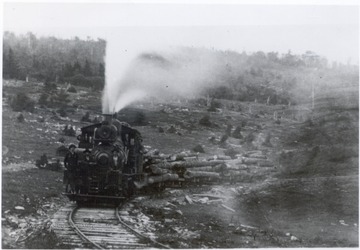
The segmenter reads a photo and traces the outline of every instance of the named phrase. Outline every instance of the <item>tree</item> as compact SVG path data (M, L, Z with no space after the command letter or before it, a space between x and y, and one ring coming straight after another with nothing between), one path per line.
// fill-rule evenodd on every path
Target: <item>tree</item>
M31 32L28 32L26 35L28 42L28 46L31 52L35 50L37 46L37 39L35 35Z
M104 77L105 75L105 68L103 63L99 63L99 67L98 74L99 76Z
M64 89L59 90L56 94L51 97L51 102L52 104L60 107L63 108L69 103L69 99L68 98L69 96Z
M40 105L44 105L45 107L48 103L48 95L44 93L42 93L39 98L38 103Z
M77 93L77 91L75 87L74 86L70 86L67 90L68 92L73 93Z
M11 99L10 104L10 106L13 110L14 111L20 112L24 110L30 112L34 112L35 102L24 93L20 92L22 93L19 93Z
M44 92L48 93L52 93L56 91L57 89L57 87L55 83L51 83L49 79L46 79L44 85L43 89L44 91Z
M74 64L73 69L73 73L74 75L79 74L81 73L82 69L80 64L77 60Z
M3 41L3 74L5 78L9 78L24 79L29 76L40 81L47 79L50 81L56 81L57 77L61 81L79 74L83 74L87 77L100 76L104 76L104 60L106 41L98 38L98 41L90 40L85 41L78 38L72 39L60 39L53 37L42 37L38 38L30 32L25 35L16 35L10 32L4 32ZM87 83L91 80L87 78Z
M86 59L84 68L83 70L83 74L86 76L92 76L92 72L90 64L88 60Z
M275 63L279 62L278 53L279 52L270 52L266 54L268 55L267 56L268 60L272 61L273 62L277 62Z
M11 78L17 78L18 76L18 65L13 52L12 48L9 48L9 50L8 55L4 54L3 63L4 61L3 71L4 77Z
M74 70L71 64L69 63L65 63L65 65L63 69L63 73L64 77L70 77L74 75Z
M282 59L281 60L284 65L291 66L299 66L305 63L297 56L292 54L290 49L287 54L283 55Z

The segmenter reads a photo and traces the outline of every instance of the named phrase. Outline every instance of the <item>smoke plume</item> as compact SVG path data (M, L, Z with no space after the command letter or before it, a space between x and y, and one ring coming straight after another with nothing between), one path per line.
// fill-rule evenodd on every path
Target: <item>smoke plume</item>
M187 47L174 47L158 46L158 49L147 49L143 47L132 45L128 47L121 44L114 43L110 40L107 44L106 61L106 83L103 95L103 113L111 113L119 111L128 105L136 101L140 101L146 98L154 98L161 101L165 101L172 100L179 97L187 98L196 97L205 86L210 86L213 80L216 64L215 56L209 53L207 49L203 49Z

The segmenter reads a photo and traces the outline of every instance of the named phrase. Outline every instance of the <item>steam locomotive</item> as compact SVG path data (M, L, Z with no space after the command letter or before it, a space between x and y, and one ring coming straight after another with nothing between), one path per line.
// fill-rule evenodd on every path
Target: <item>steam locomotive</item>
M75 188L74 194L66 190L65 194L71 201L75 201L79 203L90 202L95 202L118 203L122 200L132 196L135 191L134 181L141 181L142 176L143 156L143 151L142 140L140 132L132 128L126 123L121 122L111 115L104 115L104 121L81 128L81 133L77 138L79 142L76 152L78 156L78 165L73 177Z

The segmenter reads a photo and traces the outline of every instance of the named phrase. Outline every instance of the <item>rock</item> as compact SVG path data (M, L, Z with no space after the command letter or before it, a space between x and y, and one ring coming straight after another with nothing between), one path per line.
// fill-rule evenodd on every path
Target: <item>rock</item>
M288 236L292 235L289 233L284 234L287 236Z
M10 237L14 238L16 236L17 232L18 231L12 231L14 232L10 232L9 235Z
M175 195L179 195L183 194L183 190L169 190L168 192L171 194Z
M185 195L185 199L189 204L193 204L193 202L191 198L187 195Z
M42 207L46 209L50 209L51 205L49 204L44 204Z
M204 197L197 200L197 201L203 204L207 203L209 200L209 198L208 197Z
M213 137L209 137L208 140L210 142L214 144L216 143L216 139L215 136L211 136Z
M182 216L183 214L181 210L176 210L175 212L180 215Z
M176 130L174 126L172 126L166 131L169 133L176 133Z
M176 208L177 208L177 206L169 202L166 202L166 206L170 206Z
M160 153L161 152L157 149L154 149L150 151L147 153L150 155L159 155Z
M294 236L291 236L290 240L291 238L291 241L298 241L298 238Z
M181 248L186 249L184 248L189 248L189 245L187 243L183 242L180 242L178 243L180 247Z
M173 219L167 219L165 218L164 222L167 223L172 223L173 221Z
M197 145L192 149L194 152L205 153L204 149L203 149L202 145L199 144Z
M18 210L25 210L25 208L21 206L16 206L15 209Z
M21 228L25 228L28 224L25 222L23 222L18 225L20 229Z
M10 224L14 224L18 225L19 221L19 219L15 216L10 216L7 218L10 223Z
M182 200L175 198L173 198L172 201L172 203L179 205L186 205L186 202Z
M236 194L239 194L238 190L237 190L234 188L230 188L230 192L231 191Z
M346 224L344 220L339 220L339 223L344 226L348 226L350 225Z

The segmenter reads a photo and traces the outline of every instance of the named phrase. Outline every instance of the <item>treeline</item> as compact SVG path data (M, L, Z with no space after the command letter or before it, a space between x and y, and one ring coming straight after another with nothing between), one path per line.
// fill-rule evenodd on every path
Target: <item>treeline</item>
M67 82L74 85L91 87L94 89L103 89L105 72L105 64L104 60L106 45L106 41L102 39L95 40L89 39L85 41L76 37L73 39L61 39L53 37L37 37L31 33L24 35L16 35L10 32L4 32L3 41L3 77L7 79L32 80L61 83Z
M199 77L206 83L201 86L207 86L204 90L204 94L217 99L224 99L242 101L253 101L270 104L292 104L308 102L313 88L316 93L321 93L323 89L335 87L344 87L358 84L359 78L358 66L341 64L334 62L330 64L327 59L311 51L307 51L300 55L293 54L290 50L286 53L271 52L267 53L260 51L252 53L216 50L203 48L181 47L179 55L171 57L149 54L142 54L141 60L152 61L156 67L172 68L168 65L185 65L190 61L192 66L197 67L196 70L190 67L181 73L185 74L197 74L206 75ZM3 75L5 79L33 80L42 81L48 84L55 83L70 83L76 86L86 86L98 90L103 89L104 85L105 64L104 60L106 45L106 41L101 39L93 40L89 38L85 41L78 38L70 39L61 39L53 37L37 37L31 33L24 35L16 35L10 32L4 32L3 45ZM212 70L201 74L200 65L205 65Z
M289 105L309 102L313 87L316 93L321 93L323 88L344 87L358 84L359 78L358 66L354 65L347 65L335 62L329 63L326 58L322 57L311 51L307 51L303 54L299 55L294 54L290 51L284 54L280 54L276 52L265 53L261 51L253 53L239 53L235 51L216 51L204 49L200 52L193 48L183 48L189 56L195 54L205 57L204 54L211 54L216 62L214 69L216 73L214 78L207 79L209 88L206 90L206 94L213 98L243 101L255 101L260 103L275 104L284 104Z

